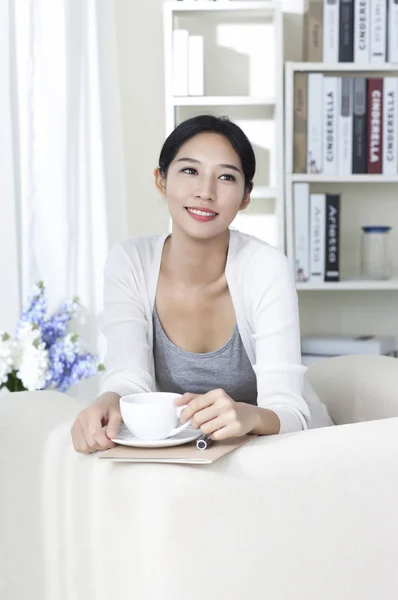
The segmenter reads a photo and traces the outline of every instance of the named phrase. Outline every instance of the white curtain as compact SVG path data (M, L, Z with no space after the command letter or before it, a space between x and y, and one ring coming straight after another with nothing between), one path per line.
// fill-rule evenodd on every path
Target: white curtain
M15 187L20 273L20 296L23 303L33 286L40 279L45 282L51 310L63 300L78 295L83 306L82 318L77 327L84 350L104 354L103 341L98 330L98 322L102 308L103 265L110 246L116 241L126 236L126 203L124 182L114 9L112 0L9 0L11 59L13 66L10 85L13 98L13 131ZM97 393L99 377L78 386L72 393L90 398Z

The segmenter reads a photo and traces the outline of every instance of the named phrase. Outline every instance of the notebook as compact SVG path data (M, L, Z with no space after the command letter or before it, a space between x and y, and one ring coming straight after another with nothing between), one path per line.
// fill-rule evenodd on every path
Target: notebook
M117 445L113 448L101 453L97 458L112 460L118 462L162 463L197 464L201 465L214 463L217 460L242 446L256 437L256 435L248 435L221 441L213 441L211 445L204 450L197 449L195 441L179 446L160 448L140 448Z

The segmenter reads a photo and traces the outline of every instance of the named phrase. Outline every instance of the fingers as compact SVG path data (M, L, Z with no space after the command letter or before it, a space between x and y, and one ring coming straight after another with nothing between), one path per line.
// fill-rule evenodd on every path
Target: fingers
M210 435L210 438L214 440L220 441L221 440L228 439L239 436L239 433L235 431L236 428L230 425L226 426L219 429Z
M187 405L194 397L195 399L196 394L190 393L185 393L181 396L176 398L174 402L176 406L182 406Z
M115 443L110 440L102 426L102 421L109 422L112 413L112 427L116 428L118 417L115 413L120 412L116 409L109 409L110 414L108 414L108 408L104 409L101 405L94 405L89 407L80 413L72 427L71 431L74 448L78 453L88 454L100 450L105 450L114 447Z
M108 423L106 429L106 435L109 440L116 437L119 431L122 421L120 410L116 409L111 409L109 413L109 418Z
M181 423L184 423L189 420L200 411L213 405L216 407L217 414L229 409L236 403L228 396L224 390L220 389L216 389L202 395L196 395L189 403L180 416Z
M192 427L198 429L204 424L218 417L219 413L217 408L214 404L196 412L191 419L191 423ZM206 433L208 432L203 432Z

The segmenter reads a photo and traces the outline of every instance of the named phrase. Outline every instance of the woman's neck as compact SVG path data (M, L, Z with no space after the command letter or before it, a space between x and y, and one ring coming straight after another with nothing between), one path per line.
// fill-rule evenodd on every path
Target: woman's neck
M162 258L162 267L164 271L173 281L182 283L186 285L202 287L218 281L224 276L229 244L230 233L228 229L222 234L214 238L202 240L192 238L175 228L172 233L171 237L166 240Z

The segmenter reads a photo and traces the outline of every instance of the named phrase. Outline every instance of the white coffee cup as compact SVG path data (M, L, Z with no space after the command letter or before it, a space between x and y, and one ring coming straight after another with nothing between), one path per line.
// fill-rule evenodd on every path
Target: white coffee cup
M178 427L179 418L181 411L186 407L176 407L174 403L175 399L181 396L181 394L157 392L150 392L148 393L140 393L127 395L120 398L120 408L123 421L132 434L139 439L148 440L161 440L175 435L190 426L190 421Z

